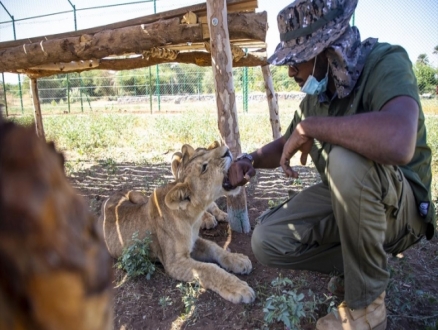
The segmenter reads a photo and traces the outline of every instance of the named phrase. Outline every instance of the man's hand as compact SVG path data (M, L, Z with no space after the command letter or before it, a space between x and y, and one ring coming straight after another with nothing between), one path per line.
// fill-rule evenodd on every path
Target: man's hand
M313 145L313 139L305 135L302 127L299 123L294 131L286 142L284 146L282 155L280 160L280 164L284 172L287 177L298 178L298 172L294 171L290 166L290 159L294 156L297 151L301 151L302 154L300 160L302 165L306 165L308 155L310 152Z
M237 161L232 164L228 172L228 178L230 182L233 187L245 185L250 179L252 177L256 174L256 172L249 159L244 158Z

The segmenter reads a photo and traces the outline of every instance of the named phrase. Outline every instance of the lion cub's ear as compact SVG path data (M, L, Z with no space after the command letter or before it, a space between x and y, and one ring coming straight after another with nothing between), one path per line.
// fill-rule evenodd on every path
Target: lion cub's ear
M188 205L190 202L190 192L189 187L187 183L178 183L166 194L165 199L165 204L171 209L175 209L173 210L180 209L186 209Z
M220 144L218 141L215 141L211 143L207 148L207 150L209 150L217 148L221 145Z
M184 144L181 149L182 153L183 160L182 161L183 163L187 163L191 156L195 153L195 149L191 146L188 144Z
M171 164L171 170L173 175L176 180L178 179L178 168L180 165L182 161L182 153L180 152L175 152L172 157Z

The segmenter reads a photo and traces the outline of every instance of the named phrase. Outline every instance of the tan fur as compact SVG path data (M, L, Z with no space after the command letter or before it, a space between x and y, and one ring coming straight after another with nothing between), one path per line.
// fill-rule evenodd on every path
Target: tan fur
M168 275L178 280L189 282L198 279L203 287L213 290L229 301L249 303L255 299L255 293L246 283L228 272L247 274L252 270L252 264L247 256L226 251L215 243L198 237L202 216L213 201L224 194L230 194L222 188L222 183L232 161L228 148L223 146L212 149L194 149L188 145L184 145L181 152L174 155L172 166L178 180L158 188L147 198L137 191L124 191L113 194L103 205L99 223L103 228L105 241L111 255L116 258L122 254L123 249L129 243L133 233L138 231L140 239L151 232L152 242L150 248L153 257L162 263Z
M113 328L112 273L113 262L105 246L101 233L96 227L96 220L89 211L85 202L70 185L63 170L63 156L56 152L53 144L47 144L35 134L33 127L23 127L10 123L0 124L0 329L26 329L101 330Z
M208 206L207 211L203 213L202 218L201 229L211 229L216 227L219 222L228 222L228 214L220 209L214 201ZM180 166L181 160L181 153L175 153L172 158L171 165L171 170L173 175L176 180L178 180L178 166ZM219 142L215 141L206 148L209 150L219 147Z

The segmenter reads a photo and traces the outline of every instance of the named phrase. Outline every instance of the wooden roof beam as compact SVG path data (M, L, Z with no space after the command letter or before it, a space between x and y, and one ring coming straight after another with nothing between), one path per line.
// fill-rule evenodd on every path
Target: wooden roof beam
M20 69L28 69L39 65L63 62L64 63L84 61L95 59L101 59L113 55L122 55L134 53L140 54L155 47L166 47L170 45L187 44L194 42L204 42L205 38L202 24L180 24L179 17L166 20L162 20L149 24L144 24L116 29L102 31L93 35L86 34L76 37L53 39L35 44L28 44L0 50L0 72L15 72ZM265 42L267 27L267 15L265 11L261 13L235 13L227 16L230 39L248 39Z

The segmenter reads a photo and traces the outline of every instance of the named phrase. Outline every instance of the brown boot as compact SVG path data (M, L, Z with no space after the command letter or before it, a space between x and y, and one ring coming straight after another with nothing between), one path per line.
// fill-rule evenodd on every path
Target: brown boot
M336 314L331 313L317 321L316 328L318 330L385 330L387 323L386 309L384 300L385 296L385 291L381 295L368 306L366 308L354 310L349 309L345 302L341 303L338 307Z
M328 291L332 293L334 295L342 299L344 299L344 292L345 294L344 287L344 280L343 276L332 276L328 284Z

